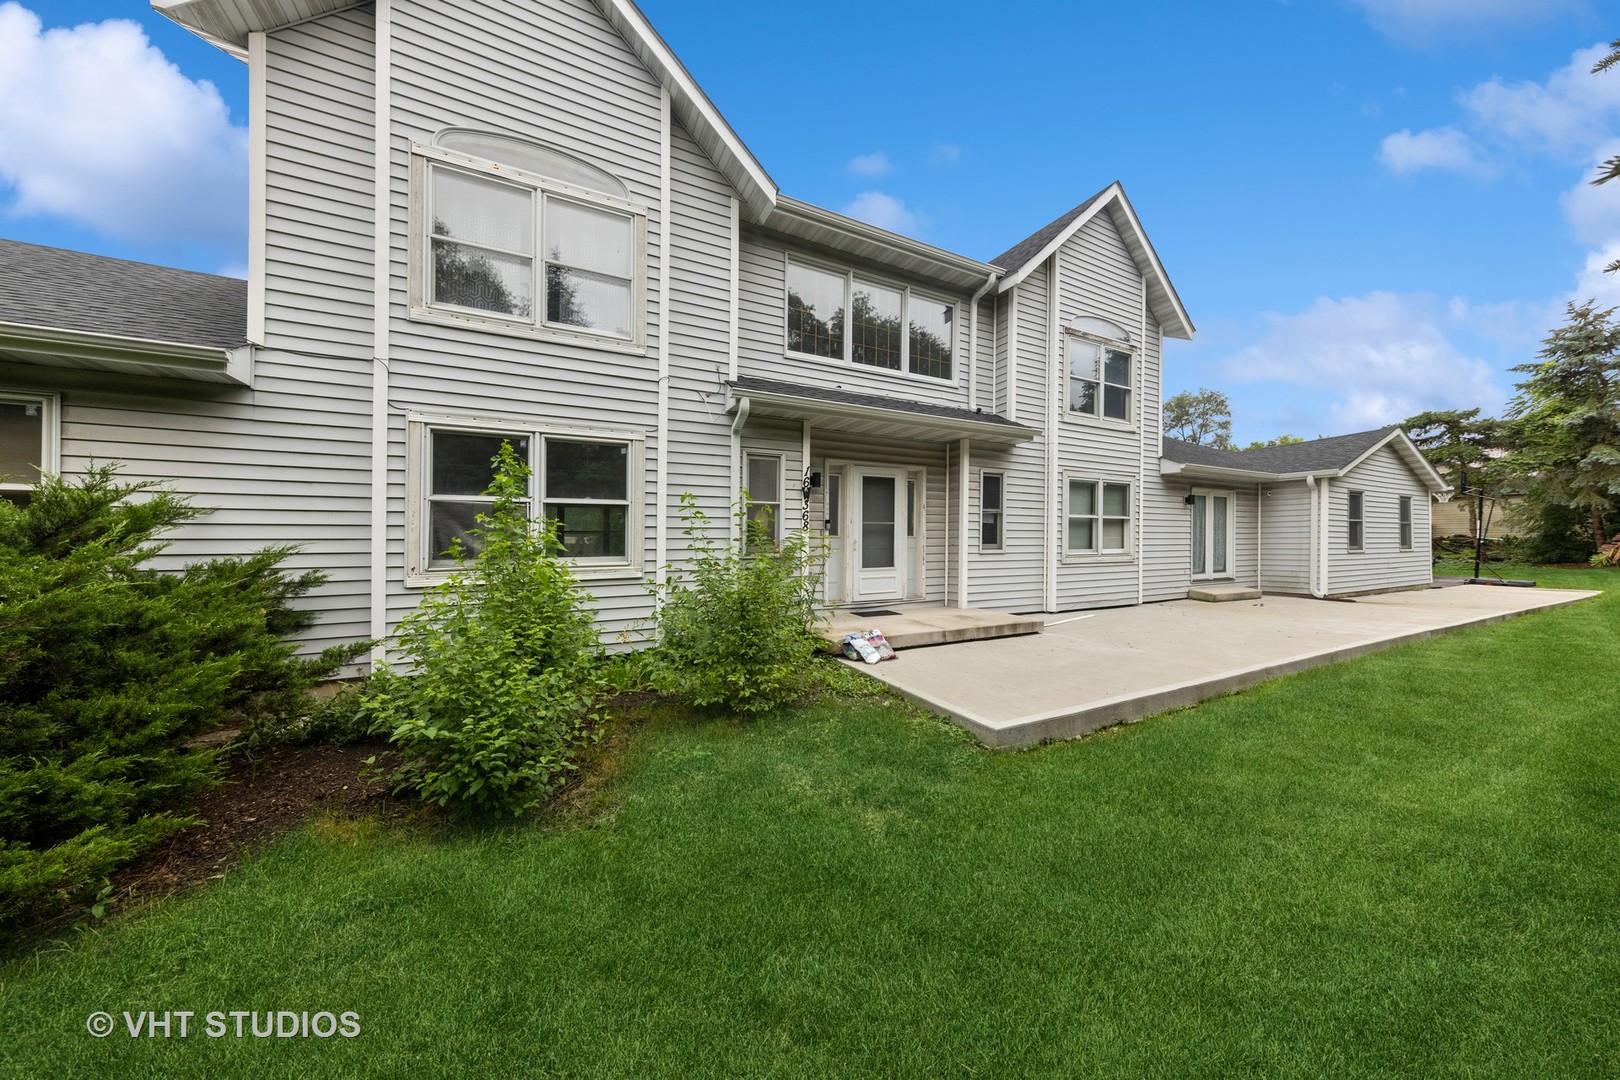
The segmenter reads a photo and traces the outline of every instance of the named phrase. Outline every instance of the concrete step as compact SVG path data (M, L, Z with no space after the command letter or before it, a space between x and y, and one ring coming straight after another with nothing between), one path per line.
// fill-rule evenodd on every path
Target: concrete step
M1218 584L1198 585L1189 589L1188 599L1210 602L1224 602L1259 599L1263 596L1258 589L1229 583Z
M897 615L880 616L835 612L819 631L832 651L837 651L842 638L848 633L877 629L896 650L936 645L1039 633L1045 625L1041 618L979 609L933 606L901 609Z

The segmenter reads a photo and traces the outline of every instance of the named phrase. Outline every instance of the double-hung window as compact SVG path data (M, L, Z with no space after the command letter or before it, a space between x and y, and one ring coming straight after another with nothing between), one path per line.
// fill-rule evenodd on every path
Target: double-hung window
M783 505L783 460L779 454L745 454L746 496L746 518L749 534L746 539L749 546L755 546L756 539L773 545L780 541Z
M504 442L531 471L524 506L529 517L551 521L564 554L579 568L633 569L640 563L636 485L640 446L633 437L546 431L514 425L495 427L427 419L410 422L410 466L417 497L409 523L409 576L417 579L454 568L453 546L458 544L469 554L476 551L477 517L491 512L495 498L487 493L494 479L494 461Z
M1411 496L1400 496L1398 505L1399 535L1399 546L1401 550L1411 550L1413 546L1413 500Z
M1364 510L1364 492L1352 490L1347 493L1347 546L1350 551L1361 551L1364 546L1364 531L1365 527Z
M954 302L934 297L900 285L882 283L852 272L831 270L789 257L786 266L786 348L789 353L840 360L945 380L952 379L953 333L956 310Z
M1070 554L1124 554L1130 552L1131 488L1129 484L1077 479L1068 480L1066 552Z
M475 132L453 131L442 134L433 146L414 146L418 195L412 314L417 317L454 319L515 332L535 331L638 346L642 340L646 213L629 201L623 183L599 169L537 144Z
M0 495L24 495L36 486L41 474L58 472L57 400L54 395L0 391Z
M980 479L980 551L998 551L1002 549L1003 539L1003 517L1004 473L997 471L981 471Z
M1132 418L1132 354L1124 347L1095 341L1077 336L1067 338L1068 364L1068 411L1073 414L1130 422Z

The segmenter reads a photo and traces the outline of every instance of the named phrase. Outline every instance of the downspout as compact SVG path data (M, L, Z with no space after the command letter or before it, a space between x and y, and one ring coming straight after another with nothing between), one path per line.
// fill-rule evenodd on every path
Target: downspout
M1256 486L1257 498L1257 515L1256 524L1257 534L1256 541L1256 590L1264 594L1263 579L1263 513L1264 485L1258 482Z
M1320 546L1318 540L1321 524L1320 491L1316 476L1311 473L1304 478L1310 494L1310 521L1308 541L1308 589L1312 596L1324 599L1324 594L1318 587Z
M1331 594L1330 581L1331 564L1329 539L1330 531L1330 515L1331 507L1329 478L1323 476L1319 482L1319 492L1321 499L1320 519L1321 523L1319 539L1320 545L1319 562L1320 572L1320 598L1326 598Z
M1140 302L1141 360L1135 381L1138 412L1137 424L1139 449L1138 475L1134 496L1134 552L1137 569L1137 605L1145 603L1145 554L1143 543L1145 534L1144 521L1145 493L1147 470L1145 386L1146 352L1148 343L1147 326L1147 280L1144 274L1141 278ZM1161 344L1160 381L1162 387L1162 348ZM1159 435L1162 441L1162 418Z
M970 411L977 411L977 358L979 305L982 299L995 285L999 279L997 274L991 273L984 284L971 297L969 308L968 381L968 407Z
M969 550L968 493L970 479L969 464L970 459L969 438L963 437L958 442L958 484L961 509L959 515L959 549L957 595L957 608L968 607L968 554ZM1005 493L1003 493L1002 529L1005 530Z
M370 544L370 635L376 643L369 654L373 669L386 660L388 567L389 437L390 278L391 262L391 65L392 37L391 0L377 0L375 8L373 214L373 338L371 423Z
M740 280L740 200L735 195L731 199L730 227L730 260L728 328L728 380L734 382L738 377L739 370ZM747 418L750 407L749 398L739 398L738 411L731 428L731 471L729 491L725 500L729 539L734 543L739 539L732 503L741 489L741 429Z
M1056 413L1056 375L1059 356L1057 341L1059 287L1058 282L1058 257L1055 252L1047 262L1048 289L1047 298L1048 316L1046 332L1047 339L1045 407L1043 441L1045 445L1045 540L1044 544L1045 566L1044 610L1051 613L1058 610L1057 554L1058 548L1057 538L1061 505L1056 493L1058 482L1058 423Z

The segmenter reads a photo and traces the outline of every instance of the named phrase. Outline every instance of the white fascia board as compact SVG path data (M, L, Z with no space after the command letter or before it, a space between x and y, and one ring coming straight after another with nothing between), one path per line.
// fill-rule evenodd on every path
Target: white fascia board
M1045 264L1047 259L1100 212L1106 204L1123 192L1116 181L1096 197L1090 206L1015 272L1002 279L997 292L1005 293L1018 285L1036 268Z
M883 421L919 429L930 429L938 433L939 438L952 440L967 437L985 441L1008 444L1032 440L1038 433L1037 429L984 421L977 421L813 398L779 394L751 389L731 389L726 412L753 409L755 415L760 415L754 407L760 405L776 408L796 419Z
M11 350L43 356L68 358L77 357L118 365L128 370L184 378L221 376L229 381L246 383L239 376L243 369L240 349L153 340L35 325L0 322L0 352Z
M1257 481L1277 481L1289 479L1303 479L1304 474L1289 476L1255 470L1245 470L1178 462L1168 458L1160 458L1160 476L1177 477L1191 480L1204 479L1232 481L1236 480Z
M982 283L999 276L998 267L905 236L813 204L784 195L779 197L775 211L763 225L794 237L793 225L805 225L841 235L851 241L887 249L898 254L935 264L952 277L968 279L966 284L958 282L958 286L964 288L973 283ZM861 252L869 258L871 253Z
M999 291L1006 292L1022 281L1108 206L1117 202L1142 252L1146 265L1138 268L1156 284L1174 318L1173 324L1165 330L1172 337L1192 339L1194 327L1182 304L1176 291L1143 228L1120 183L1116 181L1096 196L1090 206L1017 270L1002 280Z
M669 90L676 115L693 130L694 136L712 153L718 148L722 159L716 162L738 191L753 220L760 223L777 203L778 190L774 182L638 8L629 0L594 0L608 21L626 40L655 77ZM712 135L713 140L704 140L705 133Z
M1379 450L1392 444L1408 465L1420 477L1431 492L1448 492L1452 489L1422 454L1404 430L1397 428L1354 460L1336 475L1342 476L1363 463Z
M150 0L153 10L207 41L243 60L247 59L249 33L277 30L352 8L363 6L366 0Z

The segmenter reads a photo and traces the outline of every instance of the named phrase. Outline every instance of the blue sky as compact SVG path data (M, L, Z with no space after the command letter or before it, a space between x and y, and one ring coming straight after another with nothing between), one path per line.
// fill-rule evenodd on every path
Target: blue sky
M1117 178L1123 182L1200 332L1193 343L1167 343L1166 392L1211 385L1230 394L1238 440L1355 431L1432 407L1500 408L1515 379L1506 369L1530 359L1571 298L1620 303L1620 283L1597 269L1620 254L1620 185L1588 186L1594 162L1620 151L1620 73L1587 74L1601 44L1620 35L1620 5L1596 0L1273 0L995 5L823 2L812 5L643 0L644 10L785 192L986 259ZM0 18L0 236L239 275L245 262L246 68L135 3L5 0Z

